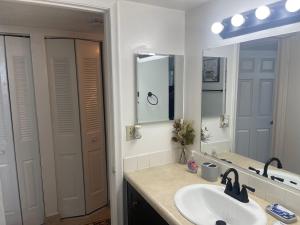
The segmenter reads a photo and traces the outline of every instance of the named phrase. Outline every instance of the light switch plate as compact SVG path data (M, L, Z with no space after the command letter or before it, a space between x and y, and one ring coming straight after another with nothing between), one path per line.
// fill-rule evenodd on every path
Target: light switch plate
M134 138L135 134L135 127L133 126L126 126L126 141L130 141L135 139L135 136Z

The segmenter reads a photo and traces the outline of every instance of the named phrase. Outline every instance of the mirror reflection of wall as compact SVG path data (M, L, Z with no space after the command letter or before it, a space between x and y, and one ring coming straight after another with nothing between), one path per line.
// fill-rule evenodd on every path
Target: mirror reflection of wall
M230 151L231 147L231 140L232 135L231 131L232 123L229 116L232 111L232 101L231 97L234 90L232 87L232 76L235 72L235 68L236 46L226 46L218 48L205 50L203 54L202 95L202 115L201 150L210 154L225 151Z
M183 107L183 85L182 81L183 77L183 56L152 54L138 54L136 57L137 97L137 123L145 123L169 121L182 117Z
M300 109L297 103L300 97L300 90L298 86L300 82L300 78L299 74L300 68L298 60L300 57L300 33L268 38L242 43L237 47L233 45L214 49L208 51L219 51L223 48L239 50L234 54L233 67L237 69L234 73L227 72L226 114L231 118L232 125L229 129L228 133L229 149L223 146L219 148L214 144L224 140L224 137L219 136L212 138L214 145L207 145L201 150L211 154L214 153L221 159L225 159L243 167L248 170L278 182L300 190L300 166L299 162L300 156ZM207 128L209 133L214 134L219 130ZM228 70L229 72L230 65L230 61L228 57ZM202 126L205 125L206 119L204 116ZM207 57L207 51L205 51L203 56ZM228 107L230 101L232 111ZM205 112L204 108L201 113Z

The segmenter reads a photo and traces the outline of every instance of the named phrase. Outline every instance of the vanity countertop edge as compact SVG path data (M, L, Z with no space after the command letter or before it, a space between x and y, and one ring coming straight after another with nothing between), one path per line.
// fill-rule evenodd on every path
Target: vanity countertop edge
M127 181L160 215L160 216L164 218L169 225L194 225L183 217L177 209L175 205L174 198L175 193L182 187L194 184L206 184L221 185L220 181L216 182L209 182L198 176L187 171L186 166L174 163L162 166L149 168L147 169L131 172L125 172L124 176ZM270 203L253 195L249 196L254 200L264 209ZM268 221L268 225L272 225L277 220L271 216L267 214ZM300 225L299 216L298 218L298 222L292 224L296 225Z

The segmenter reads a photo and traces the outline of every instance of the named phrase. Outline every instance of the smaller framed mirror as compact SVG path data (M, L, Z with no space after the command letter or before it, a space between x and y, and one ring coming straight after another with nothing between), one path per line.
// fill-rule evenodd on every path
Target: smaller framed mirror
M143 54L135 54L136 66L136 94L137 98L136 105L136 122L140 124L170 121L183 116L183 85L184 63L184 57L179 55L169 55L147 53Z

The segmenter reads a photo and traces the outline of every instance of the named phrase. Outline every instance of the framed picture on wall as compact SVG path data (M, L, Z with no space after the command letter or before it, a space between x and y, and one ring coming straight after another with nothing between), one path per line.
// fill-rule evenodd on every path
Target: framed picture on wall
M219 82L220 80L220 58L218 57L204 57L203 62L203 82L206 83L215 82Z

